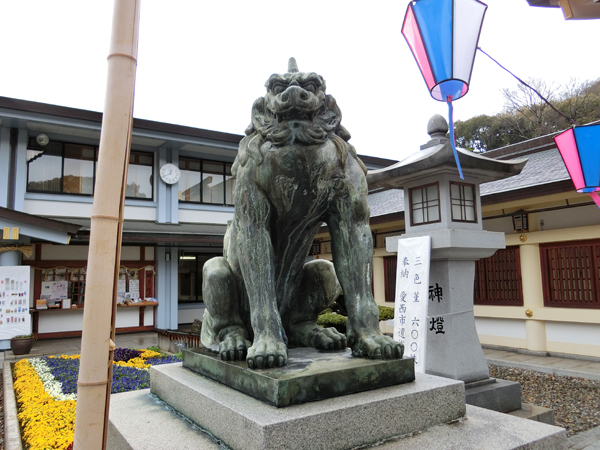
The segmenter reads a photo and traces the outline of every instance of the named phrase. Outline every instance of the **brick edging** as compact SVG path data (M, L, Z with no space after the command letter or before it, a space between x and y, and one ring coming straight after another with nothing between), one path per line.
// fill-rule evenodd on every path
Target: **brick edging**
M22 450L22 442L17 414L18 412L13 383L11 362L5 360L3 370L4 408L4 446L5 450Z

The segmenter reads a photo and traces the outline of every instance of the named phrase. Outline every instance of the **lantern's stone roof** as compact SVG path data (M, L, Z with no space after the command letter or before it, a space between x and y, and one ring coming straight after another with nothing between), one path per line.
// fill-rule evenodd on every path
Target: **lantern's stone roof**
M446 120L440 115L435 115L429 121L427 130L431 137L430 141L421 147L421 151L417 152L405 159L387 168L369 171L367 177L370 192L403 187L406 182L416 178L449 171L456 173L457 169L455 159L450 140L445 137L448 127ZM526 159L510 160L499 160L486 157L461 148L457 148L458 156L465 179L470 182L483 183L515 176L521 173L527 161Z
M387 189L402 188L406 182L417 177L422 177L445 171L457 172L456 164L450 141L432 146L412 155L396 164L387 168L371 171L366 175L370 193ZM481 183L507 178L517 175L521 172L527 161L523 159L504 161L488 158L457 147L461 167L466 181L474 181Z

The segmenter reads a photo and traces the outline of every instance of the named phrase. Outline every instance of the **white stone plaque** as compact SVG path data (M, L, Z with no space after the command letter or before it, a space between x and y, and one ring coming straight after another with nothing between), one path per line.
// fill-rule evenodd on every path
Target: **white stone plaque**
M404 345L404 355L415 359L415 371L425 373L427 317L428 304L431 240L429 236L425 236L398 240L396 287L394 323L394 339Z

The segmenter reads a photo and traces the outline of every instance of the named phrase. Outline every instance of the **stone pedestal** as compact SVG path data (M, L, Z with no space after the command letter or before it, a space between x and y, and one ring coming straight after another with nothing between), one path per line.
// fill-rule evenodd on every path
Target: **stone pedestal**
M281 408L271 406L194 373L177 364L152 367L151 375L152 394L147 390L112 395L108 436L108 450L221 450L225 448L249 450L330 450L374 447L387 450L443 448L449 450L472 450L486 448L498 450L523 449L566 449L566 431L560 428L471 406L465 406L463 382L418 373L414 382L340 397Z
M423 431L431 427L460 419L466 413L463 382L420 374L414 382L325 400L280 408L274 407L189 371L178 365L156 366L151 369L151 391L164 402L233 449L248 450L281 449L340 450L371 444L397 436Z
M415 379L414 359L374 360L352 357L350 349L337 352L320 352L310 348L295 348L289 350L288 363L285 367L261 370L249 370L245 361L222 361L218 355L204 348L183 349L183 366L220 383L274 406L281 407L325 399L411 382Z
M466 403L471 405L485 408L504 413L515 411L521 409L522 405L521 400L521 388L520 383L512 381L490 378L487 379L465 384L466 399Z

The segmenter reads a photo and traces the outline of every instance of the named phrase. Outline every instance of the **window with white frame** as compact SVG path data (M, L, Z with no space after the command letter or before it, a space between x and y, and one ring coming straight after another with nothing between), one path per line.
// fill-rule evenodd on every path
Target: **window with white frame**
M475 189L474 185L470 184L454 182L450 182L451 209L452 221L459 222L477 222L475 202Z
M233 191L234 179L231 173L231 163L204 160L188 157L179 157L179 167L181 171L181 177L179 181L179 197L181 202L188 202L227 205L233 205Z
M79 195L92 196L94 192L97 160L98 160L98 147L88 145L55 141L51 141L44 147L39 146L33 136L29 141L27 152L27 192ZM153 175L154 157L152 153L131 150L126 191L126 198L144 199L153 200Z
M437 222L441 221L439 187L438 183L434 183L425 185L413 188L409 190L410 204L410 210L411 226L420 225Z

